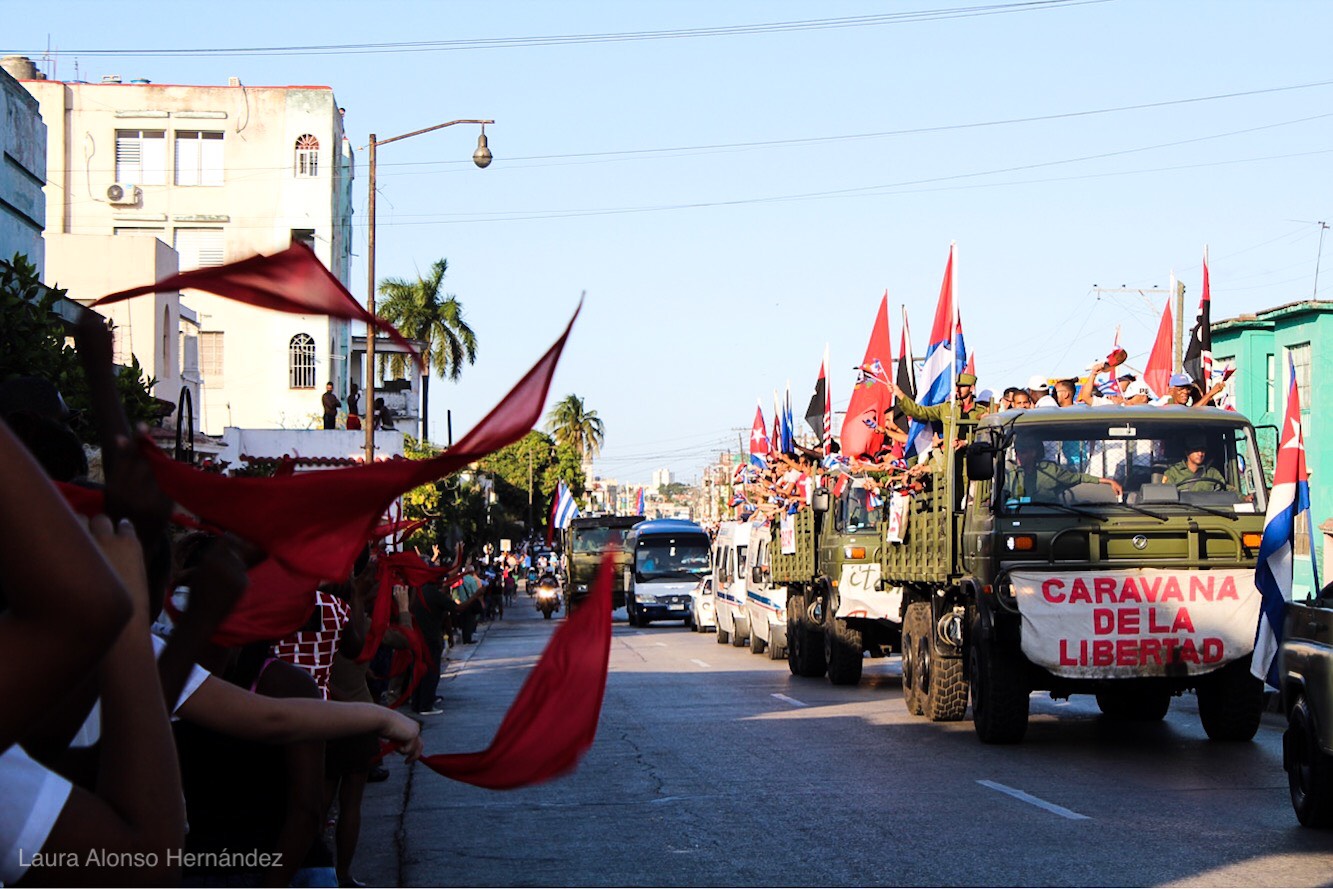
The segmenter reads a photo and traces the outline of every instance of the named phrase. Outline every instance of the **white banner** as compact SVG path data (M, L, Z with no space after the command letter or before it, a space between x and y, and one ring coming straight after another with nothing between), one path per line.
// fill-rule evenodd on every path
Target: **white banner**
M1128 678L1207 673L1252 651L1261 601L1252 570L1172 570L1147 568L1081 573L1033 570L1012 572L1011 577L1022 621L1022 650L1028 659L1057 675L1074 678Z
M796 543L795 518L793 514L783 514L780 520L780 550L783 555L791 555L796 553Z
M843 564L838 586L839 606L835 616L841 618L887 619L897 623L901 620L902 589L897 586L880 592L876 587L881 575L880 564L876 563Z

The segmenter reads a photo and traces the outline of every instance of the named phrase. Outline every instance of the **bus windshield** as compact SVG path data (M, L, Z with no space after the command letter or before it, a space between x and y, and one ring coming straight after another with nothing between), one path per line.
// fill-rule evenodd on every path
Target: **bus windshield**
M575 530L572 543L574 553L587 553L598 554L607 548L623 549L628 529L624 528L588 528Z
M710 573L710 561L709 540L705 534L667 535L644 537L639 539L635 554L635 572L637 582L661 580L695 580Z

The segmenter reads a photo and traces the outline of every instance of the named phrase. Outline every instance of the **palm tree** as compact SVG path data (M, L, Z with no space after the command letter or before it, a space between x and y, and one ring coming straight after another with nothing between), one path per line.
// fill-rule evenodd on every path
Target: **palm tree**
M604 425L595 411L586 411L583 399L571 393L556 404L548 416L547 427L559 444L572 446L585 463L598 455L604 442Z
M433 264L429 274L414 281L397 278L382 279L378 289L382 301L376 305L377 315L395 326L405 337L427 343L426 366L422 382L421 438L425 440L427 433L429 380L434 368L450 380L459 380L464 364L475 364L477 344L474 332L463 318L463 309L455 295L441 295L441 284L447 272L447 259L440 259ZM396 374L404 374L409 356L402 353L379 353L379 366L382 374L387 366Z

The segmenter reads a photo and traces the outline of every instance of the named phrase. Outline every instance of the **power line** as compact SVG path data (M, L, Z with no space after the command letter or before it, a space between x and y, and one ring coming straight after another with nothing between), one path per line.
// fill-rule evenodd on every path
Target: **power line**
M729 26L604 33L468 39L257 47L200 47L188 49L94 49L60 50L61 55L135 57L263 56L348 55L395 53L444 52L702 38L870 27L960 19L1099 4L1110 0L1027 0L1020 2L846 17L774 22ZM49 55L48 49L17 51L32 56Z

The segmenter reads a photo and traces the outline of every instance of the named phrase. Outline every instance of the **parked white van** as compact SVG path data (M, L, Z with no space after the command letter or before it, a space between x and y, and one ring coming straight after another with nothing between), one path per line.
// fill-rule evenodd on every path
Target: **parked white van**
M717 640L720 645L729 641L736 647L744 646L749 636L749 628L745 605L747 585L747 557L750 538L750 524L728 521L720 523L712 548L713 592Z
M786 606L787 598L786 587L772 585L770 552L771 538L767 527L751 528L750 541L747 553L746 589L744 607L749 635L750 652L757 654L767 652L770 659L779 660L786 658L786 639L787 623Z

